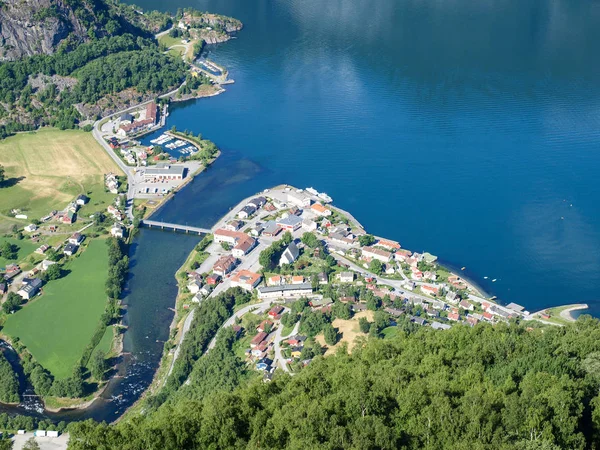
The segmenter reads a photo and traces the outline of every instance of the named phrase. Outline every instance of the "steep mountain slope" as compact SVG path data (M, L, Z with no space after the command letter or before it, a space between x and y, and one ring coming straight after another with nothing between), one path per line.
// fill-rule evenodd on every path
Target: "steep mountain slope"
M0 59L16 59L24 56L42 53L49 54L53 52L62 40L68 37L71 33L82 40L86 38L87 29L80 19L75 16L74 10L63 3L50 0L1 0L2 6L0 10Z
M150 36L148 32L139 28L122 17L116 6L101 0L0 0L0 60L15 60L25 56L29 56L37 54L52 54L62 42L68 39L74 44L86 42L92 39L110 35L114 36L126 32L136 35ZM120 9L126 10L127 6Z

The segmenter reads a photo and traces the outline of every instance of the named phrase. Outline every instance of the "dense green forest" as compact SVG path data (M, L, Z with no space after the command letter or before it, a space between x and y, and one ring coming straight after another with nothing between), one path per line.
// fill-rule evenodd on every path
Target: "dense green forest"
M0 351L0 402L9 403L15 403L20 401L19 393L19 383L16 375L9 362L4 355L2 351Z
M164 53L151 34L172 24L168 15L160 13L139 14L130 6L123 5L115 1L84 2L79 0L71 0L68 4L84 21L89 30L87 43L72 36L63 41L54 54L30 56L19 60L0 62L0 139L18 131L33 129L39 126L50 125L63 129L76 127L82 116L75 106L79 104L93 104L105 96L118 93L131 88L138 94L160 94L179 86L186 78L187 68L183 61Z
M181 387L190 375L195 366L195 362L199 360L222 325L232 314L234 306L249 302L251 298L249 293L240 288L233 288L214 297L208 298L202 302L194 317L189 331L186 335L181 347L179 356L174 365L172 372L163 388L157 395L149 397L146 401L149 408L155 408L162 404Z
M71 425L71 448L172 449L216 448L439 449L574 449L595 448L600 436L600 322L585 316L571 326L530 328L517 324L456 326L446 332L425 328L402 333L390 340L371 338L348 355L344 350L328 358L318 357L305 369L295 376L279 374L269 384L250 376L231 350L234 338L231 332L222 333L213 352L195 361L189 384L184 385L157 409L112 426L88 421Z

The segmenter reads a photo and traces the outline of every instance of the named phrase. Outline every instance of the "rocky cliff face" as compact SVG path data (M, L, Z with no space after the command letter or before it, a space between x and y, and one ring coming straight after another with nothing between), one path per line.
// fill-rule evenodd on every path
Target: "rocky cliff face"
M223 28L227 33L231 33L239 31L242 29L242 24L239 20L225 16L218 15L214 14L207 14L209 13L203 15L203 22L208 24L212 26L219 26Z
M83 40L87 37L87 31L75 15L72 9L68 7L60 0L0 0L0 60L13 60L24 56L43 53L50 54L55 50L62 40L71 34Z

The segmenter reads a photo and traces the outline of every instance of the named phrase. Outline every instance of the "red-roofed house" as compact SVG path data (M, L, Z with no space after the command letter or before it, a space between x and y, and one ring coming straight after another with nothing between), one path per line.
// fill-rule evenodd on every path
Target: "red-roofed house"
M435 295L437 295L439 291L439 288L427 285L422 285L421 288L422 291L428 294Z
M241 270L237 273L231 277L231 285L234 287L238 286L246 290L251 291L259 284L261 279L261 275L247 270Z
M332 211L321 204L319 203L314 203L311 207L312 212L320 216L330 216L332 213Z
M456 313L452 312L448 314L448 319L454 321L459 321L460 319L460 317L458 313Z
M282 306L278 305L275 306L274 305L268 313L269 316L277 319L283 311L284 309Z
M233 248L232 253L234 257L240 258L244 256L250 252L256 245L257 240L244 234L244 237L240 238L237 242L236 246Z
M301 276L292 276L291 283L292 284L300 284L304 283L304 277L300 275Z
M267 333L272 329L273 323L273 322L267 319L265 319L258 325L257 330L259 332L263 332Z
M251 340L250 344L251 348L255 348L256 347L266 339L267 335L268 334L264 332L260 332Z
M380 239L376 244L376 245L381 246L387 248L391 250L397 250L401 248L400 244L398 242L385 239Z
M234 269L237 264L237 260L234 256L226 255L219 258L213 267L213 272L219 275L224 276L229 273Z
M221 275L215 274L213 273L206 278L206 283L209 285L214 285L218 284L221 279Z

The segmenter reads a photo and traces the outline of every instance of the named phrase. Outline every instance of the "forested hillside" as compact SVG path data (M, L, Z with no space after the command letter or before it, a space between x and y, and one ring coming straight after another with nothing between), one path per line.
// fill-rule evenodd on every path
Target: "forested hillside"
M31 23L35 32L41 22L44 33L51 33L55 22L62 31L53 37L48 37L52 44L34 36L33 31L23 37L23 46L29 46L29 39L42 47L21 52L11 61L0 62L0 139L14 132L50 125L64 129L76 127L80 120L97 118L88 116L86 106L95 104L105 98L104 109L114 110L126 105L136 103L179 86L186 78L187 66L179 59L164 53L153 36L155 32L171 25L171 18L166 14L153 12L142 15L132 7L110 0L70 0L64 3L44 0L37 0L21 11L11 2L0 9L0 28L5 34L8 26ZM14 47L6 37L3 42L5 52ZM12 11L19 16L19 20L6 16Z
M326 358L318 357L294 378L281 373L268 384L250 377L232 351L234 333L222 333L215 349L195 362L190 380L157 409L114 426L98 425L90 421L71 425L71 448L170 449L230 448L363 449L451 449L573 449L596 448L600 437L600 323L594 319L581 317L577 323L566 327L529 328L524 325L498 325L456 326L445 332L425 328L387 340L372 338L349 355L344 352Z
M154 12L144 15L137 13L134 7L121 4L113 0L101 1L79 0L29 0L25 2L18 0L2 0L0 10L0 60L13 60L38 54L53 54L67 39L72 44L78 44L107 36L114 36L125 33L150 36L171 24L167 14Z

